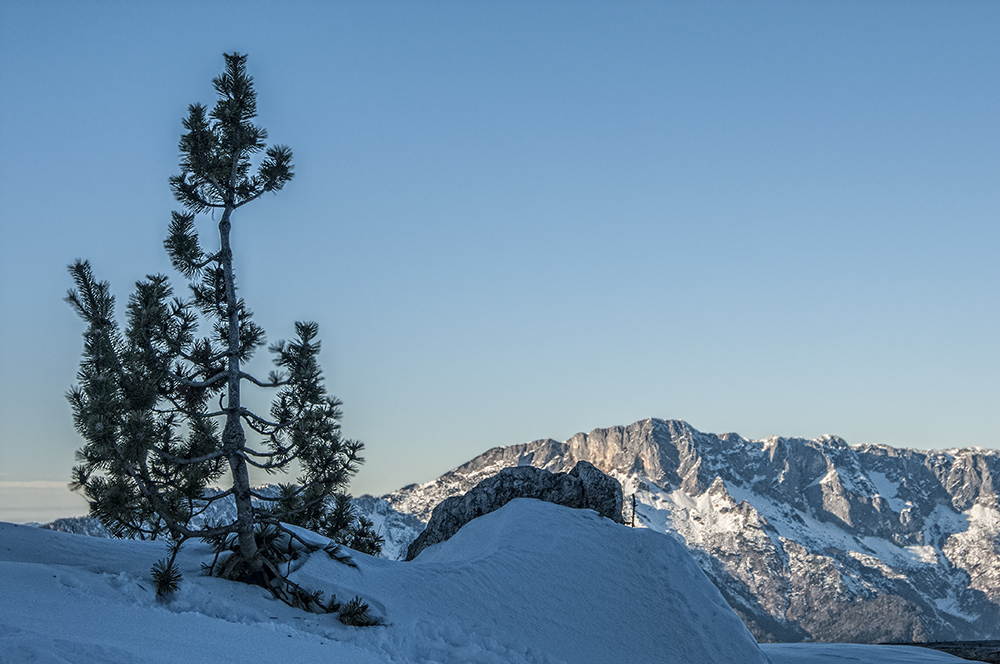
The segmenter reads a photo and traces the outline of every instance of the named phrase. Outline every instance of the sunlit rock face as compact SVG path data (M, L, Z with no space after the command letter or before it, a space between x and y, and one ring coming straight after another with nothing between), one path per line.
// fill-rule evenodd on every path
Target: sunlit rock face
M648 419L626 426L595 430L561 442L548 439L491 450L429 483L409 486L377 499L366 498L371 508L427 522L435 506L447 498L460 495L507 466L530 466L565 473L584 460L621 482L625 493L626 521L631 521L631 496L636 498L636 525L665 533L681 541L760 640L794 640L806 638L835 641L942 640L1000 638L1000 521L997 493L1000 459L998 452L979 449L921 451L877 445L850 445L838 437L745 439L734 433L718 435L699 432L685 422ZM386 531L390 551L402 551L422 530L410 520L410 526Z

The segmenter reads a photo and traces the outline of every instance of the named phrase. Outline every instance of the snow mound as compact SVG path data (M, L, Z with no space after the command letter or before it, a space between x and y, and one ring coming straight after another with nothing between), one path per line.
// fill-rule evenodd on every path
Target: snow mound
M338 585L353 574L330 560L315 555L292 577L305 587L339 586L338 597L359 594L380 600L379 612L390 625L378 647L413 661L639 662L699 663L720 661L767 662L755 640L683 547L671 539L650 531L626 528L590 512L527 499L516 499L497 511L469 522L451 539L428 548L409 564L367 558L359 561L358 585Z

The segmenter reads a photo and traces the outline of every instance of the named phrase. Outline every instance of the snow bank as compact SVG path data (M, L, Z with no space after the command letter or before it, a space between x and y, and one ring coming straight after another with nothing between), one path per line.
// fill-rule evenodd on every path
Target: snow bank
M518 499L498 511L469 523L452 539L427 549L414 562L402 563L355 554L356 569L335 562L320 551L300 561L291 575L304 586L334 594L343 602L360 593L387 625L363 629L343 627L334 616L306 614L276 602L263 589L200 576L199 567L211 555L203 544L188 544L178 560L185 577L180 589L169 602L157 602L148 569L165 552L161 543L104 540L0 523L0 662L75 663L310 661L373 663L431 662L450 663L722 662L765 663L769 660L685 550L671 539L649 530L624 528L587 511ZM775 663L858 661L857 652L823 644L822 659L808 658L810 645L767 647ZM902 649L866 646L880 658L862 656L860 660L887 664L905 661L947 662L961 661L929 650L925 660L881 659L882 651L900 654Z
M535 500L518 499L497 511L469 522L452 539L426 549L413 562L404 564L369 558L359 562L360 570L347 570L328 559L314 555L293 577L305 587L319 587L356 576L356 585L342 585L338 597L359 594L379 599L390 628L363 634L372 647L412 661L496 662L628 662L701 663L714 661L767 662L752 636L683 547L670 538L645 530L629 529L586 510L575 510Z

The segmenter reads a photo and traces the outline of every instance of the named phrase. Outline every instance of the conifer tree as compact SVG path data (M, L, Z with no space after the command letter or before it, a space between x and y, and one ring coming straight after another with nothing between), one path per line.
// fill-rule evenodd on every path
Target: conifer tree
M77 429L85 440L71 485L84 491L92 512L115 536L167 539L172 540L171 557L153 571L167 593L177 585L172 563L181 542L197 536L228 550L227 575L274 588L274 564L268 564L265 543L274 541L276 531L294 537L280 522L317 524L361 462L362 443L341 437L341 402L326 392L318 359L317 324L308 321L295 323L296 339L269 346L278 369L262 380L244 369L266 336L237 290L230 236L236 211L265 194L281 190L293 177L291 150L281 145L266 147L267 131L254 123L257 96L246 70L246 55L225 54L226 72L212 80L219 99L211 110L198 103L189 107L180 144L180 173L169 180L183 211L173 211L165 246L174 268L191 281L189 297L176 296L165 275L154 275L138 282L128 304L125 331L119 330L108 283L96 280L87 261L78 261L70 268L76 287L66 298L87 324L78 382L69 394ZM249 468L280 472L298 467L298 482L284 486L279 496L258 494L250 485ZM243 404L242 389L261 388L276 390L269 414L254 413ZM203 249L195 219L203 212L218 220L218 248L210 253ZM199 523L197 519L222 499L235 502L236 518L224 523ZM341 530L325 533L376 545L378 537L362 522L360 530L340 518ZM227 477L232 485L223 491L206 490Z

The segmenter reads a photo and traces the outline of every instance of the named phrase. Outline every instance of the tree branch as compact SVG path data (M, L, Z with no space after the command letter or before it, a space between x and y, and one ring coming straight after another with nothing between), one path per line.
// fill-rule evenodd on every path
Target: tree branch
M179 413L195 419L202 418L207 418L218 417L227 414L228 411L222 410L213 412L203 413L189 410L179 405L173 396L169 395L165 397L175 408L171 411L167 411L159 409L154 409L154 411L162 414ZM220 409L222 408L220 402Z
M253 376L241 371L239 375L240 378L245 379L253 383L259 387L266 388L282 387L288 385L290 381L286 380L277 382L263 383Z
M196 388L204 388L209 387L220 380L227 377L229 373L228 370L221 370L210 378L204 381L193 381L173 372L168 372L168 375L172 378L180 382L186 386Z
M257 425L251 419L244 418L243 420L250 429L262 436L273 437L276 432L266 430L266 428L262 426Z
M235 488L231 486L231 488L218 494L211 496L203 498L206 502L214 502L229 496L235 493Z
M282 424L269 421L262 418L246 408L244 407L240 409L240 414L244 416L244 419L252 419L260 424L264 426L270 427L276 430L281 430L287 428L290 423L286 424Z
M276 452L270 452L266 453L262 452L258 452L250 448L245 448L244 452L259 458L271 458L284 455L291 451L291 448L286 448L272 441L272 443L278 447L280 451Z
M255 461L244 455L244 460L250 465L256 468L264 470L268 470L285 468L292 461L298 458L300 454L295 454L283 458L283 460L279 462L263 464Z
M234 208L238 208L261 197L265 191L262 189L255 194L234 205Z
M201 262L191 267L199 270L203 268L209 264L213 262L219 262L220 258L218 252L211 255L206 258Z
M192 458L183 458L163 451L158 448L154 447L152 449L158 456L171 462L183 465L194 463L198 463L210 460L224 456L224 453L220 450L198 457Z
M143 465L142 472L137 471L124 454L117 440L112 439L112 443L126 471L136 483L140 490L151 503L157 516L164 521L172 532L188 537L208 537L225 533L236 532L236 524L208 530L196 531L190 529L173 519L164 505L158 492L154 489L155 483L149 475L148 469Z

